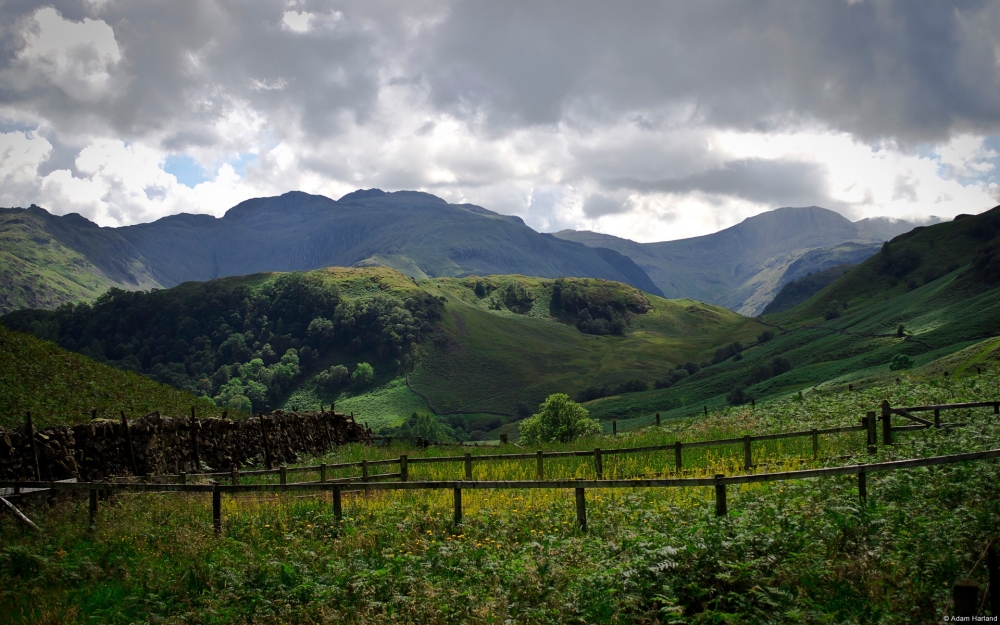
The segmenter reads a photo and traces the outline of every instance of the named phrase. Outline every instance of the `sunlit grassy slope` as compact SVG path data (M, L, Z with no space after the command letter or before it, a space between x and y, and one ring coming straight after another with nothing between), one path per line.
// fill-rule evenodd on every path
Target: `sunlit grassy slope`
M651 383L681 362L707 358L716 347L736 339L749 340L764 328L756 322L725 309L688 300L668 300L645 294L652 308L643 314L632 314L632 326L625 336L597 336L582 333L573 326L549 317L552 280L517 276L489 277L495 281L516 280L536 296L530 310L525 315L495 308L489 297L479 298L473 290L477 279L436 279L420 285L433 294L447 298L444 323L433 341L422 347L422 355L409 380L414 390L426 397L430 405L438 412L493 412L511 415L518 399L536 405L552 392L564 392L573 395L589 385L625 382L637 378ZM610 289L633 292L627 285L607 283Z

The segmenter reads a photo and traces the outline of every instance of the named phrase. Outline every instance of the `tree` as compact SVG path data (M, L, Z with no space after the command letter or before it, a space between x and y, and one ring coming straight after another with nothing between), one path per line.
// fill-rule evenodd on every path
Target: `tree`
M727 402L731 405L741 405L749 402L752 398L744 385L739 385L726 394Z
M474 291L477 297L481 298L485 297L486 293L486 287L482 281L477 281L475 286Z
M775 337L775 333L770 330L766 330L757 336L758 343L762 344L767 342L771 340Z
M832 300L828 305L825 312L825 319L829 320L837 318L841 316L840 305L836 300Z
M889 369L894 371L911 368L913 365L913 361L906 354L895 354L890 361Z
M905 335L905 328L904 324L899 324L897 328L896 335L899 338L903 338Z
M560 393L550 395L539 407L539 412L520 422L519 429L522 441L528 444L540 444L552 442L569 442L579 437L597 435L602 431L600 424L595 420L590 418L587 410L570 399L568 395Z
M315 381L318 386L327 391L332 391L340 388L351 378L347 368L343 365L334 365L316 375Z
M352 383L357 389L364 388L371 384L374 378L374 371L372 366L368 362L363 362L358 364L351 377Z

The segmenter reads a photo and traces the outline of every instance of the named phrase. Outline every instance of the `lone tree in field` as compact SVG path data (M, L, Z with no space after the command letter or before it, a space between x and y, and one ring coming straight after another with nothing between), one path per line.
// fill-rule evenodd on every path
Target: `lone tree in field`
M602 432L600 424L595 420L590 418L587 410L572 400L565 394L552 394L539 407L539 412L524 420L519 425L521 441L528 444L537 444L555 442L569 442L578 437L596 435Z

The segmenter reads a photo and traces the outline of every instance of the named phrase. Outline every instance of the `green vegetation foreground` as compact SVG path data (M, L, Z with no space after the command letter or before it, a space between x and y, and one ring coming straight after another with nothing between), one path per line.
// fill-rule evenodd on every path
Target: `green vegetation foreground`
M96 531L86 529L86 501L67 501L29 511L44 531L28 533L7 516L0 518L0 612L12 622L309 623L563 623L568 622L725 623L933 623L948 612L951 585L969 575L983 586L985 570L973 567L1000 527L1000 500L994 495L1000 469L996 462L979 462L870 475L867 504L859 504L855 479L843 477L746 486L730 490L729 516L716 518L711 488L588 491L588 534L577 531L571 491L472 491L465 494L465 525L452 527L450 492L410 492L346 495L340 536L335 539L333 509L327 498L282 496L225 498L223 537L214 538L208 497L167 495L123 495L102 504ZM903 383L856 393L806 394L805 398L735 409L703 419L635 432L615 439L592 438L555 446L561 450L714 438L740 431L765 432L851 424L886 396L895 406L997 398L995 363L985 375L925 382L903 376ZM944 420L971 423L966 429L901 433L899 446L879 449L878 461L995 448L1000 428L988 410L948 412ZM606 475L636 476L659 473L670 461L660 456L607 456ZM739 446L684 460L694 473L733 472L741 457ZM855 433L823 440L821 464L837 464L839 454L861 452L860 437ZM477 478L510 479L532 469L515 463L476 464ZM764 462L804 455L805 445L792 440L754 453ZM460 476L461 465L414 464L411 480ZM340 448L330 461L399 454L402 450ZM590 464L573 459L554 467L553 475L588 475Z

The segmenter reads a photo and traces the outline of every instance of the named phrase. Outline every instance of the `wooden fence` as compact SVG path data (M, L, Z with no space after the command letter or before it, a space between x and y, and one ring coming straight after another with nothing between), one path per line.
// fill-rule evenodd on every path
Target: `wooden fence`
M716 514L727 514L726 485L756 483L841 475L858 475L859 497L867 498L867 473L1000 457L1000 449L944 456L838 467L730 476L719 474L712 477L655 479L603 479L602 457L610 455L674 450L675 469L679 473L683 466L683 449L742 443L744 450L744 469L753 469L752 446L754 442L811 436L814 458L818 456L819 435L864 431L871 452L876 441L876 412L866 413L861 425L719 439L630 448L506 454L495 454L409 458L406 454L396 458L289 468L208 473L201 476L229 478L231 484L188 484L186 475L145 476L145 482L78 482L0 481L0 488L20 489L89 490L91 523L96 520L98 492L211 492L213 496L213 513L216 531L221 531L221 494L304 491L332 492L335 517L341 519L341 493L354 491L454 489L455 522L462 522L462 489L575 489L578 523L581 529L586 530L586 509L585 488L644 488L715 487ZM883 444L892 444L893 432L940 427L960 427L966 424L940 422L940 411L991 406L996 414L1000 413L1000 402L979 402L895 408L884 402L882 406ZM536 459L537 480L473 481L473 462L523 460ZM592 457L598 479L545 480L544 458ZM464 463L465 480L409 481L408 471L410 463ZM279 474L279 484L240 484L241 476ZM288 483L288 474L319 471L319 481ZM328 479L327 470L361 468L362 476ZM916 425L892 426L893 414L915 421ZM371 473L371 468L398 465L398 473ZM914 417L911 413L934 411L934 423Z
M408 453L395 458L342 463L245 471L211 472L200 475L238 480L240 476L279 475L281 485L287 482L287 475L308 472L319 472L323 482L327 471L340 469L361 468L361 476L342 479L364 481L368 479L370 469L377 466L398 465L398 472L377 477L399 477L401 481L408 481L409 465L429 463L463 463L465 471L465 480L473 480L473 463L499 461L535 460L537 480L545 479L545 458L592 457L597 478L603 479L603 457L613 455L673 451L675 471L680 472L684 467L683 452L687 449L729 445L742 445L745 471L757 466L753 459L753 444L758 442L811 437L813 460L819 459L820 436L843 433L866 432L866 441L869 452L876 453L878 422L882 422L882 444L893 444L893 432L904 432L935 427L940 428L963 427L965 423L942 423L939 416L942 411L992 406L995 414L1000 414L1000 402L994 401L893 408L887 402L883 402L881 416L870 410L857 426L837 427L699 441L678 442L662 445L622 448L564 451L538 451L525 453L472 454L468 452L460 456L441 456L409 457ZM934 411L935 419L933 423L914 417L911 412ZM149 478L155 481L180 481L186 478L182 475L162 475ZM898 415L918 423L915 425L892 425L892 415Z
M214 528L217 533L222 531L221 498L223 494L294 492L332 492L334 517L339 522L342 518L342 494L346 492L371 491L430 490L452 489L454 494L454 520L456 524L463 522L462 490L537 489L574 489L576 497L577 524L582 531L587 530L585 489L661 488L710 487L715 489L715 510L718 517L728 514L727 486L733 485L782 481L857 474L859 498L867 499L867 475L871 473L1000 458L1000 448L976 452L858 465L782 472L695 478L596 480L548 480L473 481L459 480L412 482L360 482L350 483L346 480L276 484L176 484L0 481L0 487L17 488L41 488L70 491L89 490L89 509L91 525L96 522L99 492L177 492L212 494Z

